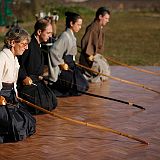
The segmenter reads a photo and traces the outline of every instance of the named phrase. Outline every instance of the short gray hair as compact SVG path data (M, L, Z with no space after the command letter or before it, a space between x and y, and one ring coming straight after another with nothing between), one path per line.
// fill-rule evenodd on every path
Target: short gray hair
M23 40L27 40L28 42L29 43L31 39L30 34L24 29L20 27L13 27L9 29L4 38L4 43L5 47L10 48L11 41L13 41L13 40L17 43L21 42Z

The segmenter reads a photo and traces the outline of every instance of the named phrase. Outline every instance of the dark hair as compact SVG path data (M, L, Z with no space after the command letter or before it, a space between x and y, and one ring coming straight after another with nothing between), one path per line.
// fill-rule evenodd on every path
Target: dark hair
M101 7L97 9L99 10L96 11L96 14L95 19L98 20L99 19L99 15L105 16L103 15L109 14L110 16L110 12L109 9L108 9L105 7Z
M13 40L17 43L21 42L21 41L26 39L28 42L29 44L31 37L30 39L30 34L25 30L22 28L18 26L16 26L11 28L10 28L6 34L4 38L4 43L5 47L10 48L11 48L11 41L13 41Z
M70 27L70 23L71 21L74 25L76 21L77 22L78 19L82 19L82 18L79 14L72 12L65 12L66 20L66 28L70 28L71 26Z
M38 19L34 26L34 30L36 30L33 32L37 33L38 30L44 31L49 24L51 24L49 19L45 18L40 18L42 19Z

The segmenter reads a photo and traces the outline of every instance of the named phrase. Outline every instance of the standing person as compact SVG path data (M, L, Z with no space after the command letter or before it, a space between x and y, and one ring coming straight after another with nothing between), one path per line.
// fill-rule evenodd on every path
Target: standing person
M46 42L52 34L52 26L50 22L46 19L39 19L35 24L34 28L34 32L31 37L31 41L28 48L23 55L19 57L20 69L18 81L18 89L20 96L26 100L30 101L30 102L40 106L50 111L56 108L57 104L57 100L55 95L50 89L44 82L45 81L38 79L40 78L38 77L43 75L44 65L44 56L42 52L41 51L41 42ZM35 109L26 106L31 113L34 114L40 114L41 112Z
M0 143L10 142L14 142L22 140L29 136L30 136L35 133L35 127L36 121L28 111L24 109L22 105L17 99L16 94L17 94L16 83L18 76L19 65L18 60L16 56L18 55L22 55L24 51L28 48L28 44L30 40L30 35L25 30L21 28L13 27L6 34L4 40L4 46L2 50L1 52L0 50L0 60L1 64L0 71Z
M98 72L105 74L110 75L110 69L107 61L103 56L102 54L104 50L105 35L104 30L104 26L109 22L110 16L110 12L107 8L103 7L101 7L97 10L94 21L87 27L84 36L82 37L81 44L81 49L82 49L79 61L80 64L90 68ZM100 75L94 73L90 71L84 71L84 74L87 80L91 82L100 82L108 79L107 78L107 77Z
M75 57L77 53L77 47L76 38L74 35L74 33L78 32L81 28L82 23L82 19L80 15L76 13L71 12L67 12L65 13L66 19L66 30L64 31L53 45L50 50L49 57L49 79L55 83L49 86L53 89L57 96L76 96L81 94L77 91L86 91L88 88L88 83L75 63Z

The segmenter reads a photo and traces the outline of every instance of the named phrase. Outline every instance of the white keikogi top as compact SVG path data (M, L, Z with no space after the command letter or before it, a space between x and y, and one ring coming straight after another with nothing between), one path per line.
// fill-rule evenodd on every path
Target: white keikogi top
M2 82L7 83L14 83L14 88L17 93L16 84L18 76L19 67L20 67L17 57L13 55L13 54L10 49L5 48L1 51L0 52L0 91L2 88Z

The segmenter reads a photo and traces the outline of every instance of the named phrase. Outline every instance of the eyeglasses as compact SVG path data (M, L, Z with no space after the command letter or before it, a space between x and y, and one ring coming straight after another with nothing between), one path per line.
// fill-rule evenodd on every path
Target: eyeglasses
M20 42L17 44L23 45L21 46L25 47L29 44L27 43Z

